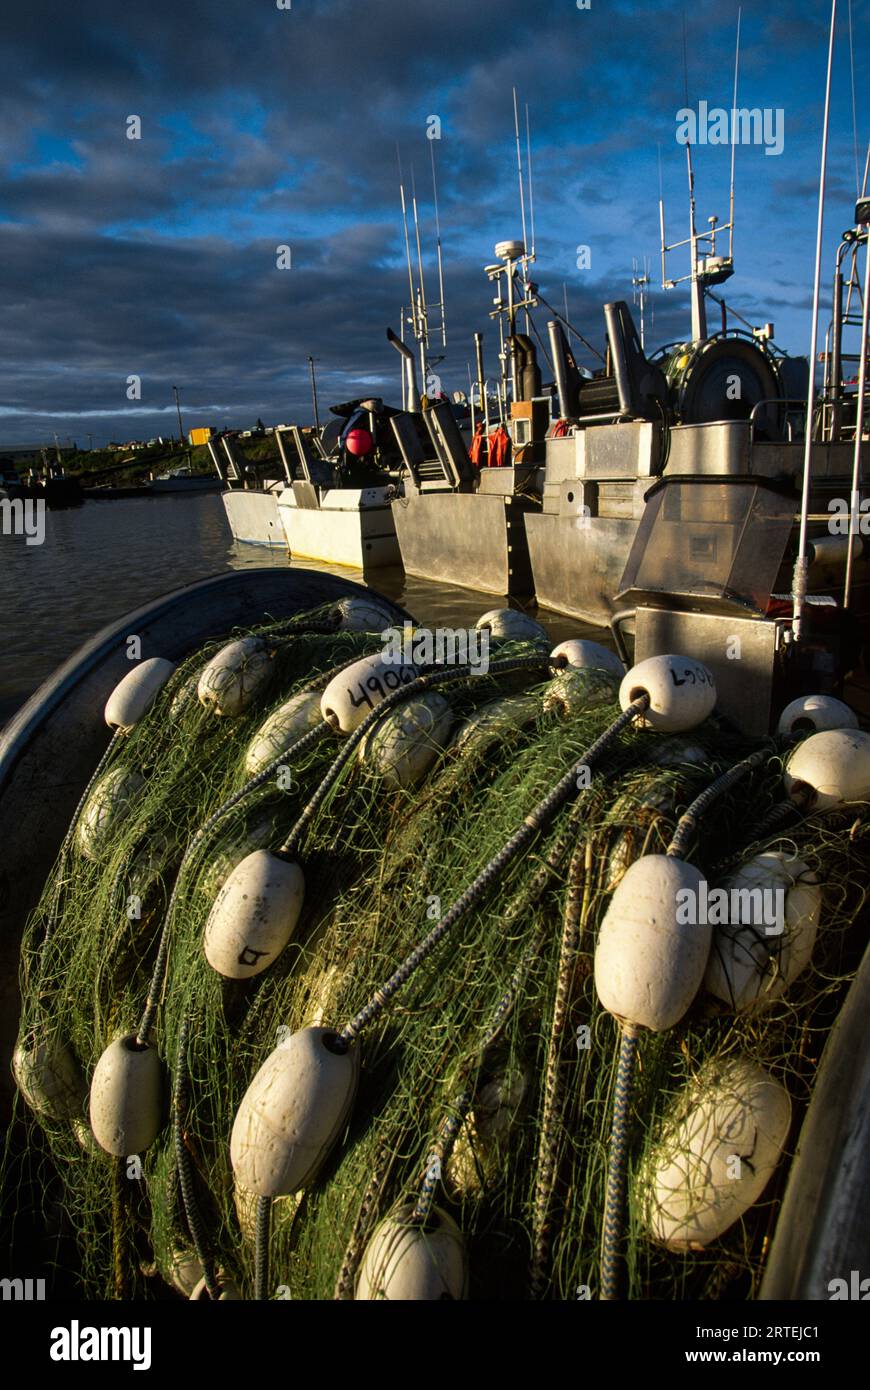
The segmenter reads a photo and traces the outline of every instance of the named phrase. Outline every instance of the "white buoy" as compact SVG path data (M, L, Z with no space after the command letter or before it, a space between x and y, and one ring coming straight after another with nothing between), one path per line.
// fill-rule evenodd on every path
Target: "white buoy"
M105 706L104 717L108 726L128 731L137 725L146 714L175 669L174 664L166 659L157 657L144 660L131 669L113 690Z
M38 1040L34 1036L19 1040L12 1058L12 1072L18 1089L26 1103L35 1113L59 1122L83 1120L88 1091L83 1073L71 1050L57 1039Z
M537 622L521 611L509 608L489 610L477 620L476 628L479 632L488 629L494 639L545 642L549 645L549 639L546 630Z
M201 704L220 717L232 717L242 714L270 682L274 669L273 650L262 637L246 637L232 642L221 649L207 664L199 676L198 697Z
M785 1087L749 1059L739 1057L724 1063L717 1061L704 1067L679 1097L658 1138L653 1141L642 1177L645 1223L654 1240L672 1250L703 1249L739 1220L761 1196L781 1155L790 1129L791 1103Z
M649 707L638 723L665 733L680 733L697 726L709 716L716 704L716 691L713 676L705 666L691 658L674 655L662 655L646 659L627 672L622 681L619 698L623 711L644 693L650 697Z
M800 744L789 759L784 776L787 794L794 799L803 800L809 793L809 810L821 812L837 808L845 803L870 801L870 734L857 730L830 730L813 734Z
M412 1223L413 1204L408 1204L379 1224L371 1237L361 1264L355 1295L357 1301L377 1300L410 1301L460 1300L465 1297L467 1278L464 1244L460 1230L449 1216L437 1207L433 1208L425 1225Z
M446 745L454 720L453 711L448 701L435 692L427 692L408 701L392 712L366 737L360 749L359 762L369 771L383 778L388 785L398 788L411 788L421 782Z
M226 979L249 979L261 973L273 963L293 935L302 909L305 889L304 876L300 866L266 849L257 849L238 864L220 890L207 920L203 942L205 954L211 966Z
M617 679L609 672L594 668L581 668L570 666L560 672L551 680L544 694L543 705L545 713L557 713L563 718L568 718L617 701L619 688Z
M155 1046L138 1044L133 1033L114 1040L105 1050L96 1065L90 1088L90 1119L93 1133L102 1150L119 1157L141 1154L151 1145L163 1126L163 1069Z
M321 714L334 728L344 733L352 733L381 701L398 689L416 679L420 673L416 666L389 661L381 654L375 654L362 659L335 676L326 687L321 699Z
M380 634L394 626L397 619L372 598L348 597L339 601L336 606L340 615L339 630L353 632L367 632Z
M518 694L489 701L477 708L461 723L452 740L451 748L459 753L471 744L476 751L481 751L510 731L521 729L536 719L543 709L540 695Z
M559 644L551 651L550 656L553 663L579 669L594 669L606 671L621 681L625 673L624 664L616 653L600 644L593 641L582 639L569 639Z
M99 859L117 830L133 809L138 795L144 785L144 778L137 771L118 766L111 769L96 782L84 806L75 830L75 845L83 856L94 861Z
M658 854L643 857L628 868L613 895L599 933L594 965L596 990L603 1007L621 1020L660 1032L680 1021L697 994L708 960L712 928L693 919L692 904L700 902L701 871L676 858Z
M355 1096L359 1072L359 1048L353 1047L341 1052L334 1044L335 1033L328 1029L307 1027L293 1034L275 1048L255 1075L240 1105L231 1133L230 1154L235 1177L242 1185L259 1196L289 1195L309 1185L343 1130Z
M445 1176L452 1192L464 1199L480 1197L497 1182L508 1161L510 1145L523 1111L523 1103L528 1087L528 1076L520 1069L508 1074L503 1074L481 1087L456 1139L445 1168Z
M840 729L857 729L859 725L858 719L853 710L843 702L831 696L812 694L793 700L783 711L778 722L778 732L782 735L805 731L817 732Z
M322 721L320 693L303 691L295 695L270 714L251 741L246 752L245 761L245 771L252 777L290 747L296 741Z
M767 852L750 859L721 885L727 901L726 920L715 925L711 951L703 986L739 1013L765 1008L778 999L809 964L816 939L822 904L821 888L803 862L782 852Z
M197 691L200 677L198 672L194 672L183 681L173 696L169 706L168 715L169 720L173 722L179 719L194 705L198 706Z
M204 1274L202 1265L194 1250L181 1250L177 1249L172 1252L169 1270L169 1281L176 1291L186 1298L190 1299L195 1289L201 1281L204 1287Z

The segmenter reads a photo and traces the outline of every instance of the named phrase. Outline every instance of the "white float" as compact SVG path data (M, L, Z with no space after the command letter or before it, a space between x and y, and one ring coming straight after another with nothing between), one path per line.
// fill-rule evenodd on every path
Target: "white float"
M638 723L664 733L680 733L697 726L709 716L716 704L716 689L712 674L703 664L687 657L669 654L649 658L632 667L624 676L618 695L623 711L645 692L650 698L649 707Z
M518 1070L510 1074L504 1074L482 1086L475 1097L473 1108L467 1116L458 1134L445 1168L445 1177L452 1191L464 1199L481 1196L498 1182L507 1162L511 1140L522 1113L528 1082L524 1071Z
M846 803L870 801L870 734L857 730L831 730L813 734L800 744L789 759L784 777L787 793L794 799L802 800L808 789L812 794L808 808L813 811L828 811Z
M90 1122L95 1139L106 1152L119 1157L141 1154L151 1145L163 1126L163 1069L156 1047L138 1045L133 1033L112 1041L101 1056L94 1071L90 1091Z
M600 644L593 641L582 639L569 639L557 645L550 653L552 663L579 669L594 669L606 671L621 681L625 673L624 664L616 653Z
M345 1126L356 1092L359 1072L359 1048L352 1047L342 1053L330 1045L336 1034L329 1029L308 1027L293 1034L275 1048L254 1077L243 1098L232 1129L229 1153L236 1180L258 1196L287 1196L309 1185Z
M75 842L80 854L91 860L99 859L108 842L132 810L139 792L144 785L144 778L137 771L120 766L111 769L99 779L93 788L84 806L75 831Z
M489 611L480 617L475 626L478 631L489 630L493 638L507 640L545 642L549 645L549 639L546 630L537 622L521 611L509 608L504 608Z
M396 618L370 598L349 597L339 601L336 607L340 615L339 630L354 632L368 632L380 634L395 625Z
M811 730L815 733L820 733L825 729L858 729L858 715L840 700L835 700L833 695L802 695L783 710L776 727L779 734L792 734Z
M791 1103L785 1087L749 1059L737 1057L728 1062L708 1064L680 1096L650 1150L642 1177L645 1223L654 1240L672 1250L703 1249L733 1225L759 1199L778 1162L790 1129Z
M38 1041L33 1037L19 1040L13 1055L12 1071L18 1090L33 1112L60 1122L83 1119L88 1092L83 1073L71 1050L56 1038Z
M274 652L268 643L261 637L247 637L232 642L221 649L206 665L200 675L198 685L198 698L202 705L220 717L232 717L242 714L270 681L274 670Z
M392 712L366 737L360 749L359 761L369 771L383 778L388 785L398 788L410 788L422 781L448 741L454 718L452 708L447 700L435 692L427 692L408 701Z
M545 713L558 713L563 718L568 718L617 701L619 688L617 679L610 673L600 669L569 666L557 674L550 682L544 695L543 706Z
M304 876L300 866L266 849L257 849L238 864L220 890L207 920L203 942L205 954L211 966L222 976L229 979L250 979L271 966L293 935L302 909L305 889Z
M459 1300L465 1296L467 1279L464 1243L460 1230L449 1216L437 1207L432 1209L426 1226L411 1223L413 1203L401 1208L377 1227L368 1245L361 1265L355 1296L358 1301L386 1300L393 1301L435 1301L444 1299Z
M247 749L245 759L245 770L252 778L264 767L291 747L296 741L322 721L320 693L302 691L291 698L270 714L253 738Z
M453 738L451 748L459 753L472 743L478 752L497 740L507 731L520 729L534 721L543 709L539 695L519 694L489 701L479 707L462 722Z
M174 1250L171 1258L169 1272L169 1281L178 1293L189 1299L200 1282L204 1283L204 1274L202 1265L194 1250Z
M629 867L615 890L599 933L594 965L596 990L602 1006L619 1019L659 1032L679 1022L691 1004L703 979L709 953L712 927L691 921L681 923L680 902L699 900L700 870L678 859L659 854L645 856Z
M146 714L175 669L174 664L166 659L156 657L144 660L131 669L113 690L105 706L104 717L108 726L128 731L137 725Z
M241 832L238 838L219 851L204 869L197 882L197 887L211 903L231 873L245 857L257 849L266 847L280 839L281 832L278 827L278 817L275 809L271 808L253 817Z
M809 963L816 939L822 904L821 888L803 862L782 852L766 852L749 860L720 886L728 895L728 922L716 925L703 987L738 1012L763 1009L778 999Z
M416 679L420 673L417 666L390 661L381 654L375 654L362 659L335 676L324 691L321 700L321 716L342 733L352 733L381 701L398 689Z

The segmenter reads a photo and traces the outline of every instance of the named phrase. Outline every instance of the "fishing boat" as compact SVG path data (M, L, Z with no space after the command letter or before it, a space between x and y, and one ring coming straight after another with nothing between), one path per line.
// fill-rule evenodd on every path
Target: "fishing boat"
M288 479L254 470L242 454L232 433L225 433L209 439L207 445L217 477L222 485L221 499L233 539L239 543L285 548L286 541L277 510L278 495Z

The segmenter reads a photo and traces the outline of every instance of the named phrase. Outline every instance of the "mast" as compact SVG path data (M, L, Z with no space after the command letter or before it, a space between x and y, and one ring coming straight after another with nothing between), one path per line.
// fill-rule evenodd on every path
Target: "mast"
M832 0L820 171L812 321L809 360L809 377L805 432L802 497L798 555L794 567L792 586L793 609L792 640L797 643L801 637L803 609L806 596L808 571L807 544L812 451L815 367L818 335L818 323L824 220L824 208L831 93L837 0Z

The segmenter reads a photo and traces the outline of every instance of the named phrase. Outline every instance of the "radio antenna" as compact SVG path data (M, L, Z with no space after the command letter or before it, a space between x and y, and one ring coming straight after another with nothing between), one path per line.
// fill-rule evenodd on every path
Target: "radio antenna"
M417 320L409 235L406 201L398 142L396 148L399 175L401 204L407 265L409 280L411 321L413 334L417 337Z
M527 153L528 185L529 199L531 244L530 260L535 260L535 228L532 171L532 160L530 134L529 106L526 102L525 110Z
M522 161L517 98L516 88L512 88L515 123L516 148L520 205L523 241L524 252L527 248L525 204Z
M742 7L738 7L733 96L731 119L731 168L730 175L729 256L733 261L734 224L735 168L736 146L735 134L737 121L737 103Z
M437 191L436 173L433 140L430 144L434 210L435 214L437 257L440 303L442 346L446 347L446 312L443 277L442 248Z

